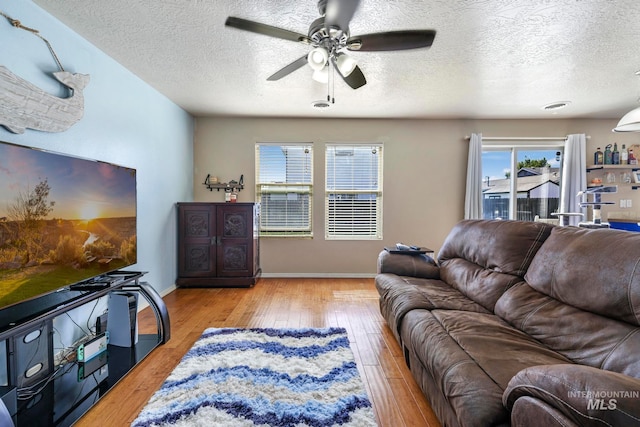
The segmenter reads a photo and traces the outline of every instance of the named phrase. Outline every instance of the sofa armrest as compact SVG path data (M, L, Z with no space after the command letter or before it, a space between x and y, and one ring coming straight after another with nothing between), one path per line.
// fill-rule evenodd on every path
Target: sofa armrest
M420 254L404 255L406 254L393 254L385 250L378 255L377 268L377 273L389 273L401 276L407 276L430 279L440 279L439 268L433 258L426 255Z
M582 365L561 364L557 365L535 366L522 370L511 379L503 395L503 402L509 411L518 410L518 405L514 406L516 401L520 398L529 396L536 399L542 403L541 407L545 405L554 409L580 426L600 426L604 425L617 426L640 426L640 379L613 372ZM536 405L523 405L532 413L524 414L512 413L512 425L536 425L542 414L536 414Z

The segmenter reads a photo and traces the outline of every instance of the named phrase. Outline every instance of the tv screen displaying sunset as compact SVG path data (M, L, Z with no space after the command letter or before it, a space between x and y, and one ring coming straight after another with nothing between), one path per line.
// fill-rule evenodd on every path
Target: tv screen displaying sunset
M136 263L136 169L0 142L0 308L98 275Z

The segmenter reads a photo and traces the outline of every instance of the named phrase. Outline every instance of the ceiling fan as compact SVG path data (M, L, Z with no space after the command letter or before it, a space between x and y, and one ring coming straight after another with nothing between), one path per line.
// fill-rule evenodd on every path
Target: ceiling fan
M436 34L436 30L410 30L381 32L355 36L350 35L349 24L359 6L360 0L318 0L318 9L321 16L311 23L307 35L284 29L236 17L228 17L225 23L226 26L312 46L311 51L268 77L270 81L279 80L307 64L314 70L313 79L322 82L328 82L330 71L334 69L351 88L356 89L366 84L365 77L353 58L347 55L346 51L392 51L431 47Z

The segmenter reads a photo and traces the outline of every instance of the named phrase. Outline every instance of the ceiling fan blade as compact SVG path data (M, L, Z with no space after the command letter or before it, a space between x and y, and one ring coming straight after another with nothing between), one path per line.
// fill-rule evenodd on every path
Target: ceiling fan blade
M350 22L359 6L360 0L326 0L325 19L325 24L327 28L332 27L337 27L344 31L348 29Z
M355 51L389 51L413 49L430 47L433 43L436 34L436 30L406 30L404 31L394 31L368 34L350 37L347 42L347 49Z
M308 43L308 36L295 32L268 25L236 17L228 17L224 25L231 27L260 34L291 41L298 42Z
M300 58L281 69L266 79L269 81L275 81L280 79L286 76L307 64L307 55L305 55Z
M342 78L348 86L349 85L352 89L358 89L366 84L366 79L360 68L356 65L352 72L348 76L344 76L341 72L337 64L336 59L332 57L331 60L334 68Z

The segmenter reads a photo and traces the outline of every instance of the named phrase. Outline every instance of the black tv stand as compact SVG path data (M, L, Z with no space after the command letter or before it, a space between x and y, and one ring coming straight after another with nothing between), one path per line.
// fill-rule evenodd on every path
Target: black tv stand
M170 337L170 323L168 311L161 297L150 284L140 281L145 272L116 271L99 276L94 279L0 310L0 378L4 375L6 385L0 386L0 397L9 409L16 427L37 425L63 427L70 426L78 419L135 366L158 346L167 342ZM54 353L59 352L53 345L54 320L72 310L107 296L113 292L136 293L147 301L155 316L157 333L151 334L139 334L137 343L129 347L120 347L109 344L103 353L83 363L73 360L61 362L54 360ZM30 367L41 362L44 370L32 378L28 374Z

